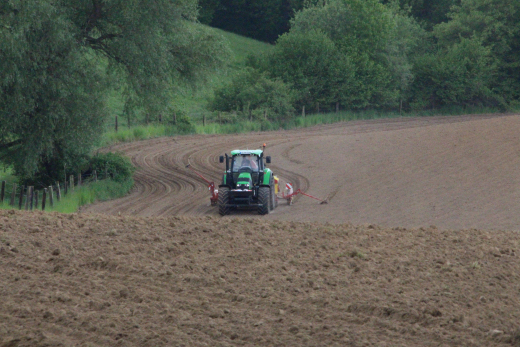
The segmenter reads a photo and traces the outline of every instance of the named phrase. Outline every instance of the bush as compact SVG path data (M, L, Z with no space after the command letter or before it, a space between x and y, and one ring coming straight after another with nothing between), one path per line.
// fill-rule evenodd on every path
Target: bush
M97 171L98 177L102 178L106 172L110 178L117 182L122 183L128 182L129 180L133 181L132 176L135 170L135 168L129 159L119 154L115 153L99 153L90 159L90 170L91 172L95 170Z
M250 67L247 67L241 71L234 77L230 83L215 91L215 97L210 103L210 108L215 111L229 112L236 111L244 117L241 118L272 119L270 120L283 119L292 116L294 109L292 105L293 99L293 94L291 88L280 79L271 79L267 74Z

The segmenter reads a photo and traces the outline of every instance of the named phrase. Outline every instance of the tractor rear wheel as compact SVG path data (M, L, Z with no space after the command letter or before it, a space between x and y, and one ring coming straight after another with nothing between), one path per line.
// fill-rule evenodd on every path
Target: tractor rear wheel
M221 187L220 189L219 187L218 198L219 214L223 216L229 214L230 210L230 207L226 206L229 202L229 188L225 187Z
M258 193L258 202L260 206L258 208L258 213L261 215L265 215L269 213L270 197L270 187L260 187Z
M269 207L270 211L272 211L274 210L276 206L275 205L275 196L274 187L275 186L271 185L270 190L270 196Z

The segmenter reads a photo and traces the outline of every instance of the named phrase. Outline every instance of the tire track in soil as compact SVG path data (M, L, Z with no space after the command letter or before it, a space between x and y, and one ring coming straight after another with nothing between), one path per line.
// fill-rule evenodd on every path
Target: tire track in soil
M231 135L192 135L173 138L161 138L114 145L104 150L119 152L130 157L137 170L134 178L135 186L128 196L116 200L98 203L82 208L81 212L112 214L124 214L141 216L188 215L217 215L217 208L210 205L208 185L184 166L188 164L218 186L224 168L218 161L218 156L237 148L259 148L262 143L268 143L267 154L273 157L273 170L282 182L292 182L295 189L301 189L306 192L311 188L311 180L305 172L309 170L308 163L317 163L319 171L321 156L299 158L292 155L292 150L304 148L305 142L319 137L326 141L335 141L336 136L344 137L355 135L408 130L416 128L432 127L440 125L484 120L510 116L506 114L486 114L480 115L382 119L348 122L317 126L310 128ZM349 180L348 176L326 192L321 190L320 194L328 194L328 199L333 199ZM267 218L275 218L292 212L278 209ZM248 217L255 213L247 213ZM313 184L320 185L321 181ZM345 175L339 171L338 175Z

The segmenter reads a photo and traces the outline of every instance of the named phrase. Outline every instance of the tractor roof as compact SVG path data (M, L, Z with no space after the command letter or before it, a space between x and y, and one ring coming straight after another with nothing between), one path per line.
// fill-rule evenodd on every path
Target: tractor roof
M259 156L264 152L261 150L234 150L230 152L232 156L239 155L255 155Z

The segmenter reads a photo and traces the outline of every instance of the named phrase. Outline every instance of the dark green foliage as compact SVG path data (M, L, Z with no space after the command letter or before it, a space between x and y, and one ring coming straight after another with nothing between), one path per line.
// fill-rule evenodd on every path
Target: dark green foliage
M18 176L42 181L57 180L63 168L78 170L78 158L86 158L101 135L107 113L105 105L110 92L117 88L126 98L125 114L130 122L136 108L149 117L168 111L172 98L172 90L181 83L202 78L205 71L220 64L225 50L220 38L196 23L197 0L120 1L116 0L49 0L16 1L0 1L0 161L12 165Z
M461 4L461 0L383 0L382 3L391 5L396 3L404 10L408 12L428 30L432 30L434 26L440 23L448 21L448 15L452 6Z
M131 179L135 169L131 162L128 158L116 153L99 153L91 158L89 164L89 172L97 171L98 178L105 178L105 172L107 177L117 182L123 183Z
M495 70L489 49L482 46L480 41L476 39L463 39L460 43L455 44L447 49L443 49L431 54L427 54L417 60L414 69L416 79L413 87L412 108L416 109L431 108L436 108L448 105L487 105L492 104L499 105L501 101L490 89Z
M415 53L418 42L424 35L421 28L411 19L384 6L376 0L333 0L303 9L297 13L289 33L281 36L272 54L267 58L268 62L265 68L272 76L281 78L287 83L291 84L297 93L298 105L312 107L318 103L325 108L337 102L351 109L397 106L398 102L407 92L413 77L411 71L411 56Z
M355 68L348 56L340 52L333 41L320 31L316 30L311 30L305 33L292 33L281 36L272 52L268 57L267 67L270 74L281 79L293 87L296 95L295 101L298 108L307 105L308 108L319 103L324 107L337 101L347 104L351 104L353 100L349 98L355 94L354 81Z
M497 68L490 86L495 94L505 99L511 104L518 104L520 99L520 1L500 0L465 0L449 14L450 21L439 25L435 28L434 32L441 46L449 48L467 39L480 41L482 47L490 52L491 63Z
M216 27L242 35L267 42L274 42L279 36L289 30L289 21L295 11L303 8L304 0L200 0L204 22ZM206 21L211 12L211 21Z
M266 73L262 73L256 69L252 68L245 68L236 75L230 83L215 91L215 96L210 105L211 109L216 111L231 112L235 111L247 119L264 119L264 116L269 119L283 119L291 116L294 110L292 105L293 97L291 90L285 83L278 79L270 79Z

